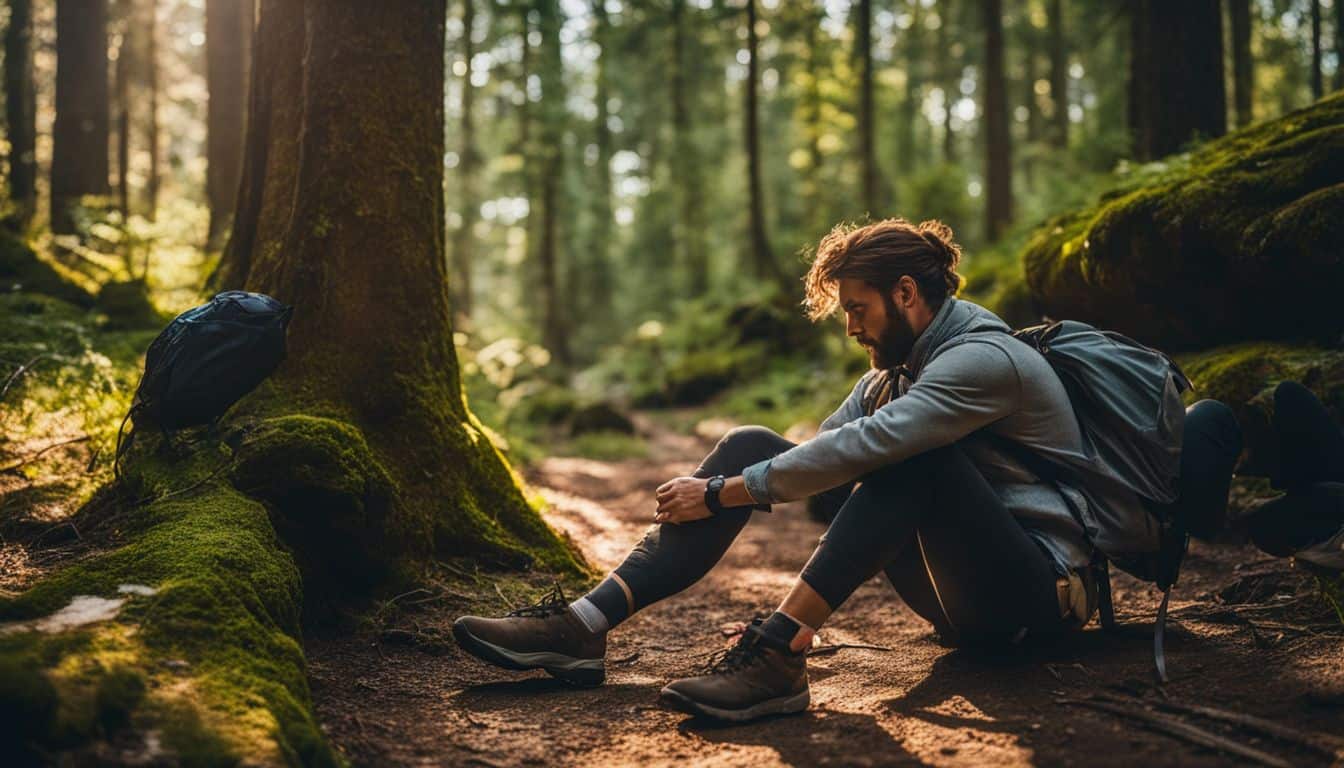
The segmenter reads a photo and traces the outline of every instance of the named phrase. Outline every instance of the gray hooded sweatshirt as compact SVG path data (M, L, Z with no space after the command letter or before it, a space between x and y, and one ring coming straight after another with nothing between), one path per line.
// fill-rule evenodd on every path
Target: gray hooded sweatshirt
M1091 561L1092 549L1064 494L1079 508L1087 509L1086 497L1068 486L1043 481L1015 458L1000 450L987 432L1015 442L1041 456L1066 465L1087 460L1081 431L1066 392L1057 375L1039 352L1005 332L1010 328L991 312L975 304L948 297L913 346L898 383L897 396L870 416L864 416L861 398L875 370L862 376L847 399L823 422L815 438L743 470L744 480L751 497L763 504L801 499L852 481L876 469L943 446L958 442L1026 532L1046 549L1060 573L1084 568ZM1139 504L1137 497L1118 501Z

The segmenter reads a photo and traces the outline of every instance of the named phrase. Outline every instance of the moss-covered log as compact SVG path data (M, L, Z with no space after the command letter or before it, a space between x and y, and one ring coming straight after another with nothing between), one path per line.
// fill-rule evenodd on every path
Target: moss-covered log
M1344 128L1344 94L1336 94L1312 106L1207 143L1187 155L1177 155L1135 176L1104 196L1094 207L1051 219L1031 237L1024 253L1027 280L1035 303L1046 315L1078 319L1125 332L1143 341L1172 348L1197 348L1249 338L1336 341L1344 330L1344 315L1336 307L1344 278Z

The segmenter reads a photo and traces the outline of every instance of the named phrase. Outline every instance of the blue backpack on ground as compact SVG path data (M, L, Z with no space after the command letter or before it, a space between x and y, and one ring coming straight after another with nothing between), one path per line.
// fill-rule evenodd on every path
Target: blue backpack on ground
M286 332L293 308L263 294L241 291L228 291L217 294L207 303L181 313L157 336L147 349L144 373L118 435L114 472L119 477L119 460L132 444L137 429L148 426L165 432L215 423L232 405L252 390L278 367L286 355ZM123 444L122 432L128 419L134 422Z

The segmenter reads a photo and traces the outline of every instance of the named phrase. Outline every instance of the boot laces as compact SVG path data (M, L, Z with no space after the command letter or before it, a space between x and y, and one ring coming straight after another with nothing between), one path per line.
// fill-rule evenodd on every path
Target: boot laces
M545 595L537 602L531 605L514 609L507 613L505 617L544 617L562 613L567 609L569 602L559 584L554 583L550 592Z
M759 628L763 621L759 616L750 623L738 637L737 641L732 645L713 652L705 663L704 671L709 674L728 674L751 665L762 656L764 649L761 645L763 635Z

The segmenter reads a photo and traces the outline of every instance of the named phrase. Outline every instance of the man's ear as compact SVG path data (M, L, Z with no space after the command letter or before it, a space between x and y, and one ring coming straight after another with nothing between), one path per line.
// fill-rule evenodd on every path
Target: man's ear
M899 279L893 286L891 294L891 298L897 306L908 307L913 303L918 294L917 284L910 275L903 275Z

